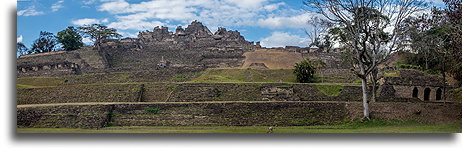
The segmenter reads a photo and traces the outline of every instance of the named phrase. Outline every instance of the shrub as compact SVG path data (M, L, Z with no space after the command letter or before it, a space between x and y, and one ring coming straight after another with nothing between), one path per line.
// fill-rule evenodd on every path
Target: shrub
M386 77L399 77L400 75L400 74L396 72L391 72L393 73L384 73L383 76Z
M314 80L314 76L316 68L312 62L308 60L304 59L306 60L301 61L300 63L296 63L295 66L294 73L296 76L297 83L298 82L303 83L307 83L315 81Z
M155 114L159 113L160 109L158 108L145 108L144 110L150 113L154 113Z
M428 69L424 71L425 73L432 74L438 74L443 73L439 70L436 70Z
M417 65L402 64L398 64L400 65L397 65L397 69L413 69L422 70L422 67Z

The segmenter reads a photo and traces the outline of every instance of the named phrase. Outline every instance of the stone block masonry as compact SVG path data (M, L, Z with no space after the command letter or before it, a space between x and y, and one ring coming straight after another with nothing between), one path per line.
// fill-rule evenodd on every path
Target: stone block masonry
M418 70L407 69L399 70L401 77L384 77L381 81L382 85L381 88L380 97L378 100L388 101L409 100L433 102L438 101L455 101L451 99L450 100L448 92L453 87L449 86L445 86L445 82L441 76L427 74L423 72ZM398 99L392 99L396 97Z
M101 51L97 51L86 47L81 49L73 51L60 51L35 55L21 56L17 61L17 71L18 77L26 77L47 76L51 76L74 75L84 73L90 73L95 71L95 70L108 68L109 66L105 54Z
M35 107L17 107L17 127L37 127L60 128L91 128L95 129L105 127L111 119L110 117L111 115L112 106L106 105L65 105L61 106Z
M96 103L89 104L81 103L72 104L25 105L19 105L17 109L17 127L54 128L101 128L107 126L295 126L328 125L340 124L349 122L353 119L362 117L362 104L358 102L295 102L291 101L287 102L263 102L225 102L217 103L211 102L189 103ZM387 120L412 120L424 122L439 123L444 123L457 121L461 121L461 104L422 103L371 103L371 117Z
M159 63L162 59L172 64L172 67L241 67L244 57L243 52L254 50L255 46L253 43L246 41L244 37L237 31L228 31L224 28L219 28L217 32L213 33L205 26L198 21L194 21L184 29L180 26L176 29L176 33L170 32L167 27L156 27L151 31L140 32L137 38L127 38L120 40L110 40L105 43L102 48L108 55L110 65L115 68L121 68L135 70L151 69L156 67L155 65Z
M59 103L99 102L138 102L141 86L144 84L144 90L142 98L143 102L189 102L212 101L360 101L361 95L361 88L358 86L343 86L334 95L330 94L326 94L319 88L330 87L332 86L320 86L309 84L270 83L114 83L112 84L86 84L66 85L54 87L24 88L17 88L17 104L36 104Z
M247 41L238 31L232 31L220 27L214 34L205 26L200 22L194 21L184 29L180 26L176 29L176 33L170 32L167 27L156 27L152 30L147 30L139 33L138 37L134 38L114 39L103 40L100 50L88 46L74 51L62 51L22 56L17 61L17 65L18 77L55 76L105 72L110 71L147 71L159 68L159 64L168 63L168 68L194 68L198 69L213 68L246 68L257 63L263 64L270 69L291 69L295 63L307 58L314 59L320 59L326 62L327 68L345 68L345 65L340 62L340 54L336 53L326 53L314 52L308 53L306 48L290 46L283 48L277 48L273 49L263 48L257 43ZM52 66L61 64L64 63L69 63L79 68L72 69L67 67L60 71L49 70ZM270 52L258 52L260 51L272 51Z

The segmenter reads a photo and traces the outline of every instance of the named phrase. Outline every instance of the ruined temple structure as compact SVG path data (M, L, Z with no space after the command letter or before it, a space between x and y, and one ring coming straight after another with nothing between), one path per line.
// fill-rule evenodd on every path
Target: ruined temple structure
M175 29L175 33L169 31L167 27L156 27L151 31L140 32L137 38L126 38L118 40L106 40L99 50L89 46L73 51L61 51L21 56L17 61L17 77L51 76L74 75L92 73L99 73L133 71L151 71L148 73L170 73L180 73L186 71L202 71L207 68L233 68L256 69L292 69L294 64L305 59L320 60L324 62L325 66L321 71L322 75L329 78L342 80L342 82L354 82L357 77L349 71L350 66L342 62L339 53L332 53L317 52L312 49L293 46L274 48L261 47L260 42L253 43L248 41L237 31L230 31L220 26L214 34L208 28L198 21L194 21L185 28L179 26ZM443 79L436 76L431 76L415 70L400 70L400 77L386 77L381 80L380 96L379 101L444 101L446 90Z
M219 27L217 32L213 33L205 26L200 22L194 21L184 29L182 26L178 26L175 33L169 31L167 27L156 27L151 31L140 32L137 38L126 38L118 40L105 40L99 51L91 47L87 47L74 51L62 51L22 56L17 60L17 71L19 77L28 76L73 75L71 74L90 73L105 71L113 71L150 70L158 68L159 65L167 65L173 68L179 68L202 69L212 67L240 67L243 63L244 58L243 53L254 50L257 46L252 42L246 41L242 35L237 31L228 31L224 28Z
M18 77L45 76L52 76L73 75L85 73L91 73L100 71L110 67L106 58L100 51L94 50L90 47L85 47L79 50L71 51L60 51L21 56L17 61L17 71Z
M217 32L213 33L205 26L198 21L194 21L184 29L182 26L178 26L175 33L169 31L167 27L156 27L151 31L140 32L137 38L128 38L106 42L103 48L108 57L114 61L112 66L127 69L147 69L152 67L152 64L158 64L163 58L171 63L171 67L207 68L212 67L240 67L244 58L243 53L254 50L256 46L251 42L246 41L242 35L237 31L228 31L224 28L218 28Z
M261 47L260 42L249 42L237 31L232 31L220 26L214 34L205 26L200 22L194 21L185 28L179 26L175 29L175 33L169 31L167 27L156 26L152 31L147 30L139 33L136 38L127 38L121 39L105 40L101 46L101 50L97 50L89 46L75 51L62 51L21 56L17 61L17 71L19 77L28 76L70 75L74 74L117 71L141 71L146 70L159 69L159 65L166 65L170 68L195 69L216 68L252 68L259 64L256 68L267 67L271 69L291 69L295 63L307 58L320 58L331 64L330 68L344 68L346 66L338 64L339 55L334 53L316 53L307 48L303 48L294 46L289 46L282 48L269 48ZM55 68L48 68L56 65L72 65ZM271 60L281 63L277 64L267 60Z
M389 100L398 101L419 101L432 102L445 101L447 91L452 87L445 85L445 82L441 76L427 74L418 70L407 69L399 70L400 76L398 77L386 77L381 80L381 93L380 95L382 100L379 99L379 101L391 101Z

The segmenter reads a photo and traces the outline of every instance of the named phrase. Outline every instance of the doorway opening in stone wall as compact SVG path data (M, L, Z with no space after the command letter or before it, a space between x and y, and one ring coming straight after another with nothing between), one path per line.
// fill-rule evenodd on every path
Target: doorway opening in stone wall
M430 94L431 90L430 88L425 88L424 93L424 101L429 101Z
M412 95L412 98L418 98L418 88L416 87L414 87Z
M438 88L436 92L436 100L442 100L442 89L440 88Z

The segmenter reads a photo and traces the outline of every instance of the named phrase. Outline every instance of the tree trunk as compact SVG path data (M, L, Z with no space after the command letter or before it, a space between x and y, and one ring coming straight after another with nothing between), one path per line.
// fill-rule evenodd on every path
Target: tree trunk
M102 42L98 39L96 42L97 50L100 51L100 45L101 43L99 42Z
M375 80L372 80L372 88L371 92L372 90L371 95L371 102L376 102L376 92L377 88L375 87L377 87L376 82Z
M371 102L376 102L376 97L377 85L377 81L378 73L375 69L371 74L372 89L371 94Z
M445 103L446 101L446 96L445 98L446 90L446 73L445 75L446 71L446 56L444 56L443 59L443 66L442 70L443 82L443 89L442 98L440 99L444 100Z
M367 88L367 79L368 78L365 77L361 78L362 84L363 102L364 111L363 109L364 117L365 118L370 119L369 116L369 107L368 103Z

